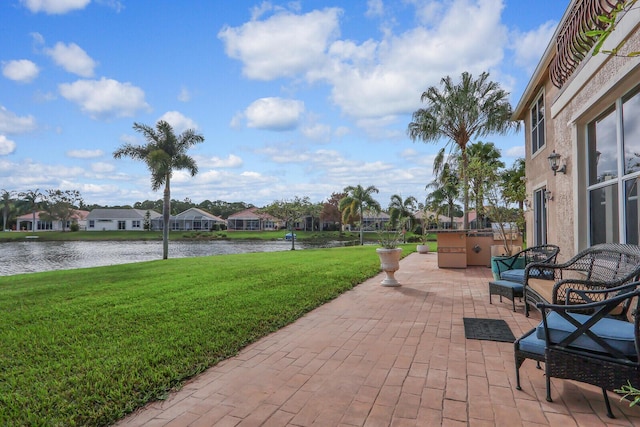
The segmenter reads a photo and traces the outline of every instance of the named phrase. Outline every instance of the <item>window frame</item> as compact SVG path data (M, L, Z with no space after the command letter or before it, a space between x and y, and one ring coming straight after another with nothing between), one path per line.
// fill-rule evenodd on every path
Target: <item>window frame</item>
M529 110L530 126L531 154L532 156L542 150L546 145L546 139L547 135L546 128L546 109L545 92L543 88L530 106ZM542 104L542 118L538 120L534 123L534 118L540 118L540 104ZM542 136L540 136L540 129L542 129Z

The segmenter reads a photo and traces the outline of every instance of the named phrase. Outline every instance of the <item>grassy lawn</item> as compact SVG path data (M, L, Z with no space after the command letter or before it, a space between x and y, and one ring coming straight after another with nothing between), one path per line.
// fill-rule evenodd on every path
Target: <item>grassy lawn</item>
M82 425L107 426L151 400L164 398L186 380L218 362L235 354L246 345L287 324L379 272L379 261L373 245L341 248L174 259L105 267L0 277L0 310L3 318L0 324L0 425ZM405 245L404 255L415 250L415 244Z

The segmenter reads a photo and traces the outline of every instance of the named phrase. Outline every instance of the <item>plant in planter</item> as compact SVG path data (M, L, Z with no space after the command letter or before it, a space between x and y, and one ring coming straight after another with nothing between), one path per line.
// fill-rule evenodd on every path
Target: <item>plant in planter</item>
M520 231L517 225L519 214L518 209L508 206L502 194L501 187L498 185L487 189L487 200L489 204L487 211L488 215L492 222L492 230L494 234L494 239L502 241L501 245L492 246L491 266L494 279L498 280L500 275L497 260L506 258L521 250L523 248L515 243L520 241L519 236ZM524 265L518 265L513 268L524 268Z
M376 251L380 259L382 269L386 275L385 279L380 283L384 286L400 286L400 283L395 279L394 274L399 268L399 262L402 250L398 245L402 241L405 231L406 219L401 219L394 222L390 221L382 225L378 232L378 238L380 246Z

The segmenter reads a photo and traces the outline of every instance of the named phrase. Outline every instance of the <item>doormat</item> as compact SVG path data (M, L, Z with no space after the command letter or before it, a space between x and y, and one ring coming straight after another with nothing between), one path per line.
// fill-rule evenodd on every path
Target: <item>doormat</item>
M462 318L464 322L465 336L467 339L488 340L502 342L514 342L515 338L507 323L501 319Z

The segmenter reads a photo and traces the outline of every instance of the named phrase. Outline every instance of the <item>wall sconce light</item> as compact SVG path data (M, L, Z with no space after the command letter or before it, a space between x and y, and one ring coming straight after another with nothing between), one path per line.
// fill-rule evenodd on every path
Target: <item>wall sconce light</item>
M524 205L527 210L530 209L531 209L531 201L529 199L525 199L524 201Z
M550 201L554 200L553 199L553 196L551 191L549 190L545 190L544 194L545 200Z
M560 167L560 161L561 155L557 153L553 150L552 154L549 155L548 158L551 170L553 171L554 175L555 176L557 172L562 172L560 173L566 174L566 163L564 164Z

